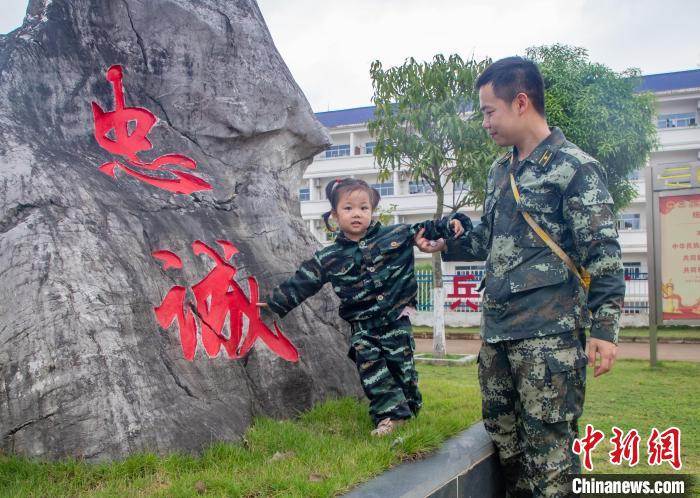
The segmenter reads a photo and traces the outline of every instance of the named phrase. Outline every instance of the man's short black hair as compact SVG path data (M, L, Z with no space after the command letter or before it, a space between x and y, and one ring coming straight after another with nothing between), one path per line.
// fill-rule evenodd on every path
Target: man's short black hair
M530 60L514 56L498 60L490 65L478 78L475 85L477 90L488 83L492 83L495 96L510 103L518 93L525 93L538 113L543 116L545 115L544 93L544 84L542 76L536 64Z

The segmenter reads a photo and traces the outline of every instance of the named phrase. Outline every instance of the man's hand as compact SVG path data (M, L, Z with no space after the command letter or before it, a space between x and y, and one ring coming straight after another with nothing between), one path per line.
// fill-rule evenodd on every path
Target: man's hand
M617 353L617 345L611 342L599 339L590 338L588 348L588 365L595 368L594 377L597 377L611 370L615 361ZM600 364L596 366L596 361L599 357L600 361Z
M451 227L454 233L454 238L458 238L460 236L464 233L464 229L462 223L457 219L452 219L449 224Z
M426 253L431 253L435 252L442 251L445 246L444 239L439 239L436 241L431 241L422 236L426 230L423 228L414 236L414 241L419 250ZM461 228L461 222L460 225Z

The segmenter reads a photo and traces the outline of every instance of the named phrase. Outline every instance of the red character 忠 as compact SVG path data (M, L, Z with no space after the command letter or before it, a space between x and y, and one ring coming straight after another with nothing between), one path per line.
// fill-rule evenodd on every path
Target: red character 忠
M682 466L680 454L680 448L681 432L678 427L672 427L661 433L655 428L652 429L648 442L648 465L661 465L664 461L668 462L676 470L680 470Z
M191 362L194 358L197 346L197 330L201 330L201 342L208 356L215 357L220 353L222 345L230 359L245 357L259 337L271 350L283 359L294 362L298 361L299 355L295 347L282 333L274 321L274 332L262 321L258 306L258 285L255 277L248 277L249 299L243 290L233 278L238 270L227 262L238 252L234 245L224 240L217 241L224 250L224 257L203 242L198 240L193 243L193 252L197 255L203 254L214 260L215 266L205 278L193 286L194 303L187 299L187 289L182 286L174 286L170 289L160 305L154 309L159 324L164 328L168 328L173 321L177 320L184 357ZM169 251L156 251L151 255L164 262L163 269L174 268L182 268L182 262L177 255ZM244 314L248 321L248 331L242 343ZM227 316L229 320L229 333L228 337L222 333Z
M478 305L469 300L472 299L478 299L480 296L475 290L478 284L472 281L475 279L475 276L470 274L468 275L458 275L453 278L453 292L447 295L447 298L465 298L465 302L473 311L478 311ZM456 308L462 303L461 299L459 299L450 305L450 309L454 310Z
M572 448L574 453L580 455L584 452L583 466L589 471L593 470L592 458L591 455L596 446L603 440L605 436L603 432L598 430L595 430L592 425L588 424L587 423L585 431L585 437L574 440Z
M152 145L147 135L158 119L147 109L139 107L126 107L122 83L123 74L121 65L112 65L107 72L107 80L112 83L115 97L115 110L106 112L94 101L92 105L95 127L95 138L101 147L113 154L125 157L131 165L149 171L165 172L177 178L148 175L116 161L110 161L99 167L100 171L115 178L115 170L118 166L124 172L148 184L174 193L187 194L197 191L212 190L211 185L198 176L173 168L173 166L194 170L197 166L194 160L182 154L165 154L150 162L142 162L136 154L151 149Z
M609 454L610 458L610 463L614 465L621 465L623 459L628 461L630 466L635 466L639 461L639 454L640 436L637 430L632 429L623 437L624 432L617 427L613 426L612 430L614 434L610 441L614 448Z

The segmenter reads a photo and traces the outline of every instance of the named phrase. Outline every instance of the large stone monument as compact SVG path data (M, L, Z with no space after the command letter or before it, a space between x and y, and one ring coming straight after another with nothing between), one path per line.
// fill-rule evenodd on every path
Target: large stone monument
M254 0L31 0L23 27L0 38L0 449L25 455L55 458L70 456L94 460L121 457L137 451L196 451L215 441L238 439L256 415L289 417L328 397L362 394L353 364L346 357L347 331L336 313L334 297L328 288L275 325L271 317L258 315L255 298L288 276L319 246L301 220L296 193L305 167L330 141L275 48Z

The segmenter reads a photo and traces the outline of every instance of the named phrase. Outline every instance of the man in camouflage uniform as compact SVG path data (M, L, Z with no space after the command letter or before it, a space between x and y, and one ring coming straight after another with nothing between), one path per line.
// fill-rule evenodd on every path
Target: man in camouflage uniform
M458 239L432 247L418 236L417 245L425 251L443 250L443 261L486 261L482 310L482 345L478 359L484 424L498 450L509 496L559 497L571 495L570 474L580 473L580 463L571 446L578 433L577 422L583 407L587 362L594 366L599 355L595 376L608 372L614 361L625 286L611 197L606 187L606 174L597 161L566 140L559 128L550 129L545 120L543 80L535 64L516 56L493 63L477 80L484 126L497 144L514 146L512 152L495 162L489 171L482 223ZM585 268L592 277L587 293L575 275L526 222L522 212L527 212L579 267ZM521 198L518 206L509 180L512 172ZM591 326L588 358L586 357L584 328Z
M339 232L334 243L320 250L309 260L304 262L294 276L275 289L265 301L271 310L281 317L319 291L327 281L341 300L339 315L351 324L352 335L349 356L355 361L364 391L370 401L370 414L375 426L383 419L402 420L417 414L422 404L413 357L415 345L410 322L404 314L405 308L415 306L417 289L414 271L414 237L421 228L429 239L449 238L452 234L449 222L458 218L464 228L471 228L470 219L460 213L435 221L428 221L411 225L404 224L384 227L378 222L372 222L364 236L356 242Z

